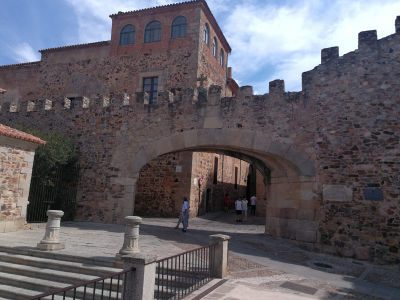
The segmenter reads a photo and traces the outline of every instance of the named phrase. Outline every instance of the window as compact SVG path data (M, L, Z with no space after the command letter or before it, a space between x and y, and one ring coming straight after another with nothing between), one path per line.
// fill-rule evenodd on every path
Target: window
M135 30L134 26L129 24L129 25L124 26L120 33L120 40L119 44L121 45L125 45L134 44L135 40Z
M205 24L203 35L203 40L208 46L209 44L210 30L208 24Z
M235 175L234 180L234 189L237 189L238 187L238 168L236 167L235 166L234 177Z
M143 78L143 91L148 93L149 95L149 104L155 103L157 100L157 95L158 81L158 77L145 77L147 78Z
M218 45L217 40L214 36L212 47L212 53L214 57L217 57L217 51Z
M213 180L213 184L217 184L218 182L218 159L216 156L214 159L214 167Z
M146 25L145 32L144 41L145 43L156 42L161 40L161 23L158 21L153 21Z
M171 32L171 38L178 38L186 36L186 32L187 24L186 18L182 16L177 16L172 23Z
M225 57L223 49L221 49L220 52L220 58L219 56L220 64L223 68L224 67L225 59Z

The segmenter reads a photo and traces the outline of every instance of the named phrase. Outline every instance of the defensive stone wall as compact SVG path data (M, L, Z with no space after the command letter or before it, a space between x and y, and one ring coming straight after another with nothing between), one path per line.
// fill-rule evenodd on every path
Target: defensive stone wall
M127 57L120 57L111 64L82 61L69 66L75 70L63 79L62 68L45 69L39 76L40 89L23 92L16 112L10 112L8 105L1 105L0 122L11 125L23 125L46 131L58 131L73 138L80 152L82 169L78 197L78 219L118 223L126 213L132 211L138 170L149 161L162 154L182 150L218 149L236 151L263 161L271 173L268 191L266 232L278 236L294 239L335 254L384 262L394 262L400 259L399 152L400 131L398 117L400 113L400 86L398 78L400 71L400 18L396 22L396 33L378 40L374 31L360 33L358 50L338 56L338 48L323 49L321 53L321 65L303 74L303 88L301 92L285 92L283 80L270 82L270 92L264 95L253 95L251 86L242 87L236 97L221 98L221 88L213 85L207 90L189 88L173 89L174 81L160 93L159 102L150 105L143 93L126 90L118 74L132 61ZM96 94L84 93L80 78L88 77L87 67L98 79L91 89ZM68 78L74 78L69 89L86 98L74 97L75 105L68 104L65 85ZM0 85L7 90L8 75L0 70Z
M320 228L321 242L325 249L346 256L354 256L364 259L380 259L387 261L399 259L400 225L400 179L399 175L400 153L399 147L400 135L399 119L400 111L400 88L398 75L400 71L400 18L396 17L396 33L378 40L376 30L360 32L358 38L358 49L339 57L338 46L321 50L321 65L308 72L303 73L303 87L307 101L315 103L315 123L316 127L315 138L316 164L319 181L322 185L322 199Z

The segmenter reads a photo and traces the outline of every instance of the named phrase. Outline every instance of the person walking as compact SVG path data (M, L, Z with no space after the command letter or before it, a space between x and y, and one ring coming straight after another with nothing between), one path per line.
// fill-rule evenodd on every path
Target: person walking
M245 196L244 198L243 196L242 201L242 212L244 220L245 221L247 221L248 204L248 201Z
M235 202L236 218L236 222L242 222L242 202L240 198L238 198Z
M189 207L190 209L189 203L187 197L184 197L181 211L183 227L182 231L185 232L187 231L189 220Z
M254 216L255 216L256 212L256 205L257 199L255 195L253 195L250 199L250 214Z

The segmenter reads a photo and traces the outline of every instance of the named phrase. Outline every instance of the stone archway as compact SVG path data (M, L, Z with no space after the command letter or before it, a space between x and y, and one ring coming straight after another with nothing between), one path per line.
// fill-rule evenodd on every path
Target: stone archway
M131 143L126 139L122 140L113 155L112 166L119 170L119 176L113 180L119 184L127 187L121 205L122 213L126 215L131 214L134 210L135 185L141 168L153 159L167 153L189 150L198 151L206 150L227 151L234 151L261 161L267 166L271 173L271 179L269 184L266 220L266 233L275 236L309 242L315 242L319 239L317 234L319 198L315 181L315 170L313 160L303 151L299 151L297 145L279 140L274 140L262 133L255 131L239 129L197 129L172 134L164 137L154 138L143 144Z

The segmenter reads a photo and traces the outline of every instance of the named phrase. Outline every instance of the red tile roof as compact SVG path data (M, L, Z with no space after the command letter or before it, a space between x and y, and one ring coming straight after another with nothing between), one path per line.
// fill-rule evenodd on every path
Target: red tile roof
M4 136L22 140L34 143L40 144L44 144L47 143L43 140L37 137L32 135L1 124L0 125L0 136Z

